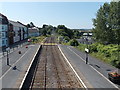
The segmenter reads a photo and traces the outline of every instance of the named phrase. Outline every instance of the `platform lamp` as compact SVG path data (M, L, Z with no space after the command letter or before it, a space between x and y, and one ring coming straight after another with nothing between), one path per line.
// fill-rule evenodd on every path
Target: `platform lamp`
M87 48L85 48L86 58L86 64L88 64L88 55L89 51L88 46L88 37L86 35L86 42ZM89 35L88 32L87 35Z
M10 49L9 47L6 48L7 54L7 65L9 65L9 58L8 53Z
M119 62L120 58L120 42L118 42L118 58L119 64L117 65L120 65L120 61ZM120 66L118 68L118 72L120 75Z

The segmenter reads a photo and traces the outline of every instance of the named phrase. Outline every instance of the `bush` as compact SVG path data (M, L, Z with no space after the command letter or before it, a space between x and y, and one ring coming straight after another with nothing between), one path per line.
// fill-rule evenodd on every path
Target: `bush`
M120 53L118 53L118 45L114 44L104 45L99 43L96 43L89 45L89 49L91 54L96 57L102 60L103 61L108 63L118 68L120 68ZM84 51L84 48L87 46L84 44L79 44L78 49Z
M82 44L80 42L79 45L77 48L82 51L84 52L86 47L87 47L86 44Z
M29 38L31 39L33 44L38 43L39 43L46 37L44 36L40 36L38 37L33 37Z
M79 44L77 40L73 39L71 40L69 41L71 42L69 42L71 46L78 46Z
M69 42L70 38L67 36L65 36L64 39L65 41Z
M99 44L95 43L91 45L89 45L89 47L90 53L94 52L98 52L97 47L97 45Z
M112 65L120 69L120 60L113 60L112 62L111 60L111 65Z

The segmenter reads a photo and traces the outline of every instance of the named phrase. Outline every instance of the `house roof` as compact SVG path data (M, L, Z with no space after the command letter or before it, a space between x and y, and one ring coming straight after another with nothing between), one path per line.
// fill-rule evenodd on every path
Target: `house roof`
M19 23L26 27L28 26L18 21L17 22Z
M8 24L8 20L6 16L0 13L0 24Z
M13 26L24 27L26 27L24 25L19 22L17 22L9 20L9 23L13 25Z

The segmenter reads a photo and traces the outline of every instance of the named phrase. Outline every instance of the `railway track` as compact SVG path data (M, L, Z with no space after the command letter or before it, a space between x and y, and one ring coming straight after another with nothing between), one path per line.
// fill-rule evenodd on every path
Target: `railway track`
M77 79L67 63L65 61L62 55L59 50L57 45L52 45L52 43L55 43L55 38L53 37L49 37L51 38L46 39L45 43L51 43L51 45L42 45L42 48L40 56L38 58L37 64L34 70L33 76L31 82L30 86L29 87L30 90L33 90L35 88L45 88L43 89L50 88L61 88L59 89L68 88L83 88L79 81Z

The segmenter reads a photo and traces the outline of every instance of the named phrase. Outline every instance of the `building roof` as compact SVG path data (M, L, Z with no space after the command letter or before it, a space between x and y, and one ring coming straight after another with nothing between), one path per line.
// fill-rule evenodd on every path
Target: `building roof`
M17 22L19 23L26 27L28 26L18 21Z
M14 21L9 20L9 23L13 25L13 26L24 27L25 27L22 23Z
M0 13L0 24L8 24L8 20L6 16Z
M34 28L28 28L28 32L31 33L38 33L39 31L40 30L36 27L32 27Z

